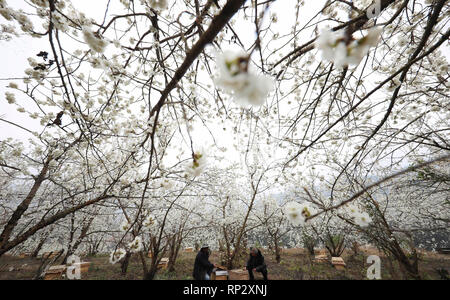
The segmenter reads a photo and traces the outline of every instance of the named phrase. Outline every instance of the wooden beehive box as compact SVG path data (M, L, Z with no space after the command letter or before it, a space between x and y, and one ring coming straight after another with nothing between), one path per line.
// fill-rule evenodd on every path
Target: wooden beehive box
M345 270L345 267L346 265L344 261L341 257L332 257L331 262L334 267L338 270Z
M162 258L158 265L158 269L167 269L169 261L169 258Z
M438 253L443 254L448 254L446 255L450 254L450 248L438 248L437 251Z
M249 280L249 278L248 271L243 269L235 269L229 271L229 280Z
M211 276L211 280L228 280L229 275L227 270L221 270L217 269L219 270L214 271Z
M153 256L151 252L149 251L147 256L150 258L152 258L152 256Z
M194 248L192 247L187 247L186 249L185 247L185 252L192 253L190 252L194 252Z
M31 256L31 254L29 253L22 253L17 257L22 258L26 258Z
M46 272L44 278L44 280L51 280L60 279L65 271L66 271L66 265L54 265L56 266L51 266Z
M321 254L320 255L316 255L314 259L314 262L319 263L323 263L328 262L328 258L327 255Z

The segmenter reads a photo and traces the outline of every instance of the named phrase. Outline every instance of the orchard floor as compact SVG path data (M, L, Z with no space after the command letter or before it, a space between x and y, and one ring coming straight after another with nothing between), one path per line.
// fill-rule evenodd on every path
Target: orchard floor
M350 251L346 251L342 256L347 265L345 271L336 270L330 263L314 263L304 249L285 249L282 254L281 261L279 265L268 251L263 251L268 268L269 280L329 280L352 279L357 280L366 279L367 266L366 260L369 255L376 254L376 250L361 250L358 255L352 256ZM110 265L108 255L101 255L93 257L86 257L82 261L90 261L91 265L88 273L82 275L82 279L89 280L139 280L143 277L140 261L137 256L131 259L127 274L123 277L120 273L120 264ZM0 280L23 279L32 279L41 263L40 259L22 258L11 256L2 256L0 260ZM445 269L450 272L450 255L447 255L425 252L420 262L419 267L422 279L441 279L436 269ZM196 253L181 253L175 266L175 271L170 273L163 270L159 271L155 279L160 280L181 280L192 279L192 269ZM403 279L397 263L390 267L387 259L379 254L381 258L381 273L382 279ZM210 260L219 264L219 257L217 252L213 252ZM237 267L244 267L243 259Z

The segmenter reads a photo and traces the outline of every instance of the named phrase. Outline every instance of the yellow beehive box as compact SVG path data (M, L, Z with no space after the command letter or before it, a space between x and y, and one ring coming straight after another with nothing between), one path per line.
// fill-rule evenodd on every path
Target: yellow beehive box
M344 261L341 257L332 257L331 262L334 267L338 270L345 270L345 267L346 265Z
M54 265L56 266L51 266L46 272L44 278L44 280L51 280L60 279L65 271L66 271L66 265Z
M29 253L22 253L17 257L22 258L26 258L31 256L31 254Z
M249 280L249 278L248 271L244 269L235 269L229 271L229 280Z
M319 263L321 263L328 262L328 258L327 255L319 254L321 255L316 255L314 259L314 262Z
M185 252L192 253L190 252L194 252L194 248L192 247L187 247L186 249L185 247Z
M169 261L169 258L162 258L158 265L158 269L167 269Z
M227 270L217 270L213 272L211 276L211 280L228 280L229 275Z

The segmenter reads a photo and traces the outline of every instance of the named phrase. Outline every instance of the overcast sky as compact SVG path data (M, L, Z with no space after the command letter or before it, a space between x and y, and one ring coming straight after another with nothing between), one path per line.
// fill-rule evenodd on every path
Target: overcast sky
M26 114L19 113L16 106L7 104L4 98L4 93L9 90L5 87L16 78L16 82L21 83L24 70L30 66L27 61L28 57L35 57L42 49L51 53L47 37L41 38L33 38L28 36L14 37L11 41L0 41L0 59L2 67L0 70L0 106L0 116L5 119L15 122L20 125L35 130L39 128L38 132L40 132L42 127L37 120L30 119ZM276 12L278 16L278 23L273 26L275 30L279 29L281 33L290 31L295 20L293 11L296 1L276 1L270 8L270 12ZM99 22L103 21L107 0L77 0L71 2L74 6L89 17L93 18ZM238 22L235 26L237 32L247 47L253 43L255 36L255 29L252 25L251 20L246 22L239 18L235 18ZM21 140L25 142L32 135L21 129L0 121L0 139L11 137ZM316 12L318 8L323 6L325 0L313 1L305 7L308 11L303 12L304 19L299 22L305 22L309 16ZM123 6L117 1L111 1L111 6L109 10L109 18L115 13L123 10ZM29 10L29 7L22 1L7 1L11 7ZM17 101L28 110L26 96L22 94L16 93ZM0 18L0 25L6 21L2 18ZM199 132L199 136L205 133Z

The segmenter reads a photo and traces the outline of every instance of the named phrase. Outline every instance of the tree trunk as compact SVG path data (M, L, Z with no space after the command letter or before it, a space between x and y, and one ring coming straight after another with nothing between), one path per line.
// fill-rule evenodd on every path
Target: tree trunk
M75 252L83 241L86 236L94 218L91 218L87 224L83 227L79 236L73 246L70 246L69 244L68 250L65 257L64 256L63 264L66 264L67 260L70 256L71 255L75 253Z
M281 253L277 238L275 238L275 244L274 242L275 250L275 258L277 263L280 263L281 261Z
M144 277L144 280L153 280L158 270L158 268L157 267L160 260L157 259L159 253L157 252L153 254L150 268Z
M121 264L121 275L124 276L126 275L129 263L131 256L131 252L127 252Z
M157 267L152 265L150 269L146 274L144 278L146 280L153 280L157 272Z
M33 252L31 256L31 257L35 258L37 257L40 250L41 250L47 239L47 237L44 237L39 243Z
M174 272L175 270L176 251L176 236L174 235L175 236L171 237L169 244L169 257L168 268L168 272Z

